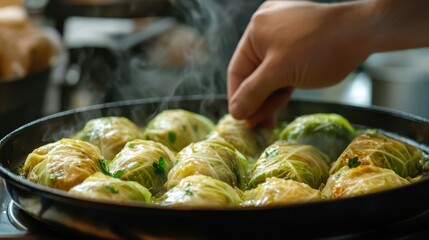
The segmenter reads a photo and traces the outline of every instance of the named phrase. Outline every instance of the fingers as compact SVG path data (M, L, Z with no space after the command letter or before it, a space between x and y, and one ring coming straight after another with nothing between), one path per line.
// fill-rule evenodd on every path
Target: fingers
M249 33L248 34L249 30L246 30L237 47L231 59L230 63L228 67L228 98L230 98L236 91L243 81L251 75L255 70L260 63L256 55L248 37Z
M293 87L286 87L276 91L267 98L263 104L257 111L257 112L247 119L249 127L261 126L261 127L273 129L276 125L276 116L279 110L285 106L289 101L293 91Z
M246 119L253 115L262 105L267 98L275 91L283 87L281 84L284 82L277 79L276 74L272 72L272 62L269 58L265 58L264 62L260 65L258 67L248 78L241 82L241 83L236 90L229 99L229 111L234 118L239 119Z

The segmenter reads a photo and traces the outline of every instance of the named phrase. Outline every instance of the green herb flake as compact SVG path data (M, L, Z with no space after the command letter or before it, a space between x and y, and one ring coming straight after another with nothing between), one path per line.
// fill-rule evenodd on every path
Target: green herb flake
M361 166L361 162L358 159L358 157L353 157L355 158L348 159L348 167L351 168L355 168L359 166L360 164Z
M132 149L135 147L135 144L133 143L129 143L128 146L131 150Z
M114 194L118 194L120 192L115 188L113 187L108 185L104 185L104 189L105 187L110 193Z
M270 158L274 157L278 155L278 150L274 148L271 148L264 152L265 154L265 158Z
M115 178L119 178L123 175L125 171L121 169L122 170L119 170L114 173L113 174L114 179Z
M168 133L168 138L169 142L174 144L176 142L176 138L177 138L175 133L171 131L169 132Z
M185 193L185 195L189 196L193 196L193 193L190 189L191 185L189 182L185 187L184 189Z
M99 162L100 167L103 173L107 175L111 176L110 171L109 173L109 169L108 162L104 159L100 159Z
M156 174L160 176L165 176L166 167L166 163L163 157L161 156L158 161L158 162L159 163L155 162L151 165L154 167L155 171Z

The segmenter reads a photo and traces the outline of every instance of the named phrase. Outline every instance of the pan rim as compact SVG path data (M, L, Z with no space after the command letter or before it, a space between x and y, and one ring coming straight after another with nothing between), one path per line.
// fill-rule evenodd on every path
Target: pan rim
M410 191L419 186L427 183L429 179L425 178L407 185L359 196L337 199L333 199L304 203L293 203L281 205L267 206L244 206L212 207L171 207L147 203L118 202L98 200L68 195L66 191L56 189L44 186L30 181L14 173L5 167L0 162L0 176L3 176L5 184L13 184L22 188L27 188L38 191L38 193L51 199L59 199L63 202L78 202L92 207L111 208L122 208L132 210L136 208L161 211L181 211L204 212L220 212L243 211L258 211L294 208L300 208L309 206L322 207L337 204L346 203L350 201L360 201L369 195L374 196L388 194L393 194L400 191ZM207 99L206 95L189 95L187 96L159 97L151 98L127 100L94 105L69 110L53 114L37 119L22 126L13 131L0 140L0 148L9 140L14 136L27 128L44 122L48 120L87 111L98 110L142 104L146 104L173 101L189 101ZM331 101L318 101L316 102L324 104L338 105L369 111L374 111L405 119L429 124L429 120L422 117L392 109L378 106L371 106L367 107L358 105L347 104ZM315 100L300 98L295 98L290 102L305 103L315 103ZM213 99L217 101L222 100L227 100L226 94L216 94ZM421 149L426 153L428 149Z

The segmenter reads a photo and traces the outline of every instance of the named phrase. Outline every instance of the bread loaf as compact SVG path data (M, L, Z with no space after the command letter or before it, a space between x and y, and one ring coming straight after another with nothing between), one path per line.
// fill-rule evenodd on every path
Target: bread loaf
M24 0L1 0L0 3L0 7L11 6L23 6L24 2Z
M8 6L0 8L0 79L1 81L18 79L39 71L49 68L54 55L54 49L52 44L48 38L43 33L43 32L30 21L25 9L19 6ZM12 0L7 1L13 2Z

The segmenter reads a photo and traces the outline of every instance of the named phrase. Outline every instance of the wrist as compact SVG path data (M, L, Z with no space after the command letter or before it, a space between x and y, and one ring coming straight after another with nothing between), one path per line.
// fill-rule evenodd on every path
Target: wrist
M425 0L411 0L407 1L399 0L374 0L372 1L365 1L366 9L371 22L369 32L372 36L373 41L373 52L379 52L390 51L429 46L429 32L426 30L429 25L429 15L426 14L429 9L429 1Z
M333 23L334 28L332 40L338 44L348 54L350 58L359 58L363 60L373 53L377 51L378 47L378 39L374 38L374 33L376 30L376 21L371 17L372 11L372 4L373 0L362 0L360 1L356 1L344 3L332 4L327 4L326 6L329 10Z

